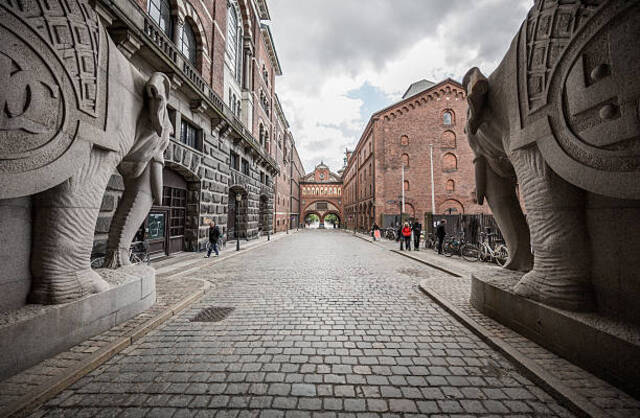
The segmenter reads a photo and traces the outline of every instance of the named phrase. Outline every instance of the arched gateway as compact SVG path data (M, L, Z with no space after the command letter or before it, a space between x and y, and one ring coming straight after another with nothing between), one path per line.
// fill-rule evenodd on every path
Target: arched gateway
M343 226L342 188L343 184L341 175L331 172L328 167L321 162L313 171L304 176L300 183L301 207L302 218L307 219L308 215L315 214L319 219L319 228L330 228ZM327 217L333 221L327 227Z

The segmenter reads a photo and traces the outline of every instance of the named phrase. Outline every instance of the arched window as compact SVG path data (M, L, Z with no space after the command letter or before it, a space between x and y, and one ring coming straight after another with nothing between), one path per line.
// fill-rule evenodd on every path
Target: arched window
M406 181L405 179L404 184L404 188L405 192L410 190L410 186L409 181Z
M409 139L407 135L402 135L401 138L401 145L408 145L409 141Z
M450 192L454 192L455 190L455 184L454 180L451 179L447 181L446 186L446 191Z
M195 66L197 57L196 41L194 32L190 23L185 21L183 25L181 38L180 43L180 50L190 63Z
M238 17L234 2L228 2L228 9L226 49L229 59L232 64L232 72L238 81L240 76L239 65L239 38L240 38L238 22Z
M264 139L265 133L264 128L262 124L260 124L259 127L259 139L260 145L264 145Z
M443 115L443 124L446 125L452 125L453 123L453 115L450 111L446 111Z
M409 167L409 158L408 154L403 154L402 157L402 164L405 168Z
M172 37L173 28L171 14L171 9L170 5L169 0L149 0L148 5L148 13L155 23L157 23L164 33L171 39Z
M441 136L441 146L445 148L456 148L456 137L455 133L449 130L446 130Z
M457 170L457 159L455 155L451 153L448 153L443 156L442 161L442 167L443 171L453 171Z

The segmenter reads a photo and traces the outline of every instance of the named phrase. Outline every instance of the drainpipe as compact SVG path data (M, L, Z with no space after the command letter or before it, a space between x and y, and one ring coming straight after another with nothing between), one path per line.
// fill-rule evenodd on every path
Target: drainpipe
M430 161L431 183L431 199L432 215L435 215L435 204L434 183L434 178L433 157L433 144L430 144Z

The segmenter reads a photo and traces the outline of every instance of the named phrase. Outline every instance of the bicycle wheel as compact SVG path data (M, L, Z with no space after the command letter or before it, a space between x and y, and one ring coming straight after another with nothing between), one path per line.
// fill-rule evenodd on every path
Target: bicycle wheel
M105 259L104 256L97 256L93 258L92 258L90 262L90 265L92 269L95 269L102 268L104 264Z
M450 242L448 243L443 244L443 252L446 257L452 257L454 254L455 249L453 243Z
M507 263L509 256L507 247L503 245L499 245L501 246L498 246L494 254L494 258L496 262L496 264L502 267Z
M130 257L130 262L133 264L137 264L142 263L143 260L141 259L139 254L137 253L132 253Z
M475 262L479 260L480 255L480 251L475 245L471 244L464 244L461 249L461 253L463 258L468 261L473 262Z

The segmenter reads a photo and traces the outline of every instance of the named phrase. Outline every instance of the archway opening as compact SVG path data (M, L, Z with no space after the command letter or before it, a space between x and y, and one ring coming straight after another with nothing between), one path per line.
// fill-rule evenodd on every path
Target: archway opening
M306 213L304 220L305 224L305 228L316 229L320 228L320 218L317 214L313 213L308 213L307 215Z
M325 227L330 229L335 228L340 228L341 223L341 219L340 218L337 214L333 213L329 213L324 216L323 225L324 223Z
M228 235L228 239L239 238L247 238L248 224L248 196L246 190L239 186L234 186L229 189L228 212L228 221L227 225Z

